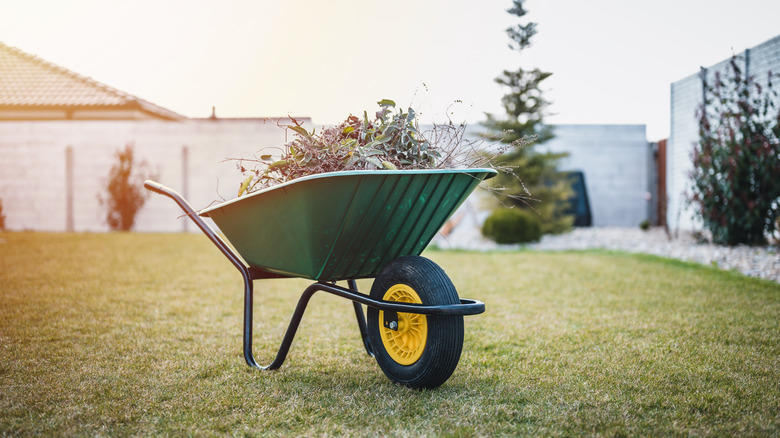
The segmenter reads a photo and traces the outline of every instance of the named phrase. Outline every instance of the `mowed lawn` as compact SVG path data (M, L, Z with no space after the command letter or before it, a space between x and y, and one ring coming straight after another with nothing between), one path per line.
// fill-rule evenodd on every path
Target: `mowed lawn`
M238 436L350 435L355 436L494 436L499 435L588 436L780 436L780 285L710 268L651 257L602 252L541 253L528 251L483 253L431 251L424 254L445 268L461 295L486 302L485 314L467 317L464 352L453 376L437 390L416 391L392 384L363 349L350 302L323 294L314 296L284 367L274 372L249 370L242 357L242 285L240 275L202 234L66 234L4 233L0 239L0 435L85 436ZM309 282L297 280L256 281L255 352L259 362L268 363L275 353L300 292ZM371 280L361 280L360 289L368 293Z

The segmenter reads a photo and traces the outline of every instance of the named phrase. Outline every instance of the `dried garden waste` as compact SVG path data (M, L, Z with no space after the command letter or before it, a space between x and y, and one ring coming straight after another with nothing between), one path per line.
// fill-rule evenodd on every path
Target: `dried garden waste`
M356 170L387 169L395 170L447 168L486 167L507 171L494 163L495 159L508 150L525 145L533 139L524 138L517 142L491 149L490 154L479 146L485 139L470 139L465 136L465 124L450 123L435 126L430 131L421 132L416 113L411 107L406 110L396 108L396 103L388 98L377 102L380 109L370 118L365 110L362 117L351 115L338 125L323 128L319 133L314 129L310 132L297 120L291 117L292 124L284 127L293 132L293 139L284 146L280 158L265 154L249 158L229 159L236 161L238 169L245 177L238 190L238 196L250 193L305 176L329 172Z

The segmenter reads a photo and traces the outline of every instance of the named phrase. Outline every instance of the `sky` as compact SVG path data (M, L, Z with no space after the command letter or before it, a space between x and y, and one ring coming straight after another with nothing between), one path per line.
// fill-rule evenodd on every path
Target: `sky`
M538 23L531 47L521 53L509 49L506 29L519 21L507 12L512 0L275 0L67 0L0 0L0 41L188 117L209 117L214 106L218 117L311 117L315 125L336 124L351 114L376 111L376 101L386 98L416 109L422 123L463 122L479 124L487 113L502 115L501 98L505 91L494 80L505 70L540 68L553 74L541 84L550 105L546 122L557 124L645 124L650 142L669 137L670 84L780 34L780 2L772 0L589 0L526 0L527 20Z

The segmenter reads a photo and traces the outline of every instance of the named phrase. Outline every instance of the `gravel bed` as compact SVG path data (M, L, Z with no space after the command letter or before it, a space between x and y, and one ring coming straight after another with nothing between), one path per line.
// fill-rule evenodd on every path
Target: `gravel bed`
M570 233L557 236L544 236L541 242L527 246L530 248L542 250L586 249L597 248L620 250L629 252L650 254L709 265L728 270L736 270L746 275L780 282L780 253L776 246L756 247L743 246L727 247L699 241L691 232L680 232L670 238L662 228L655 228L645 231L635 228L578 228Z
M647 231L635 228L592 227L590 228L576 228L572 232L557 236L547 235L538 243L528 245L524 248L549 251L579 249L603 249L650 254L709 265L728 270L735 270L749 276L767 279L780 283L780 252L777 247L750 247L746 246L726 247L698 241L692 232L681 232L669 238L663 228L653 228ZM521 247L516 245L498 245L483 238L476 227L459 227L447 237L439 236L433 243L441 248L486 250L497 249L515 249Z

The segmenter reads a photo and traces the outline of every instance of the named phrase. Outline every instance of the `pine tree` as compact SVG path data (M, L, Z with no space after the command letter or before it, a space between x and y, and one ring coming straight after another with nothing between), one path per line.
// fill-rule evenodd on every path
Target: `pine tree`
M553 74L536 68L530 71L519 66L514 72L506 70L495 81L509 90L501 99L506 114L500 119L491 114L487 114L487 119L483 124L489 131L490 136L500 136L503 143L511 143L523 138L536 137L534 142L504 155L500 165L512 167L514 175L502 173L494 179L496 185L503 187L500 197L501 204L535 210L541 222L542 233L559 233L569 230L573 222L573 216L565 214L570 205L569 199L573 194L568 176L557 169L559 160L568 154L535 151L534 147L552 138L554 134L550 126L544 124L543 119L549 103L543 96L541 83ZM506 30L511 41L509 46L513 51L521 52L530 46L532 37L537 33L536 23L530 22L524 25L520 23ZM528 13L523 6L524 0L513 0L513 6L507 12L521 19Z

